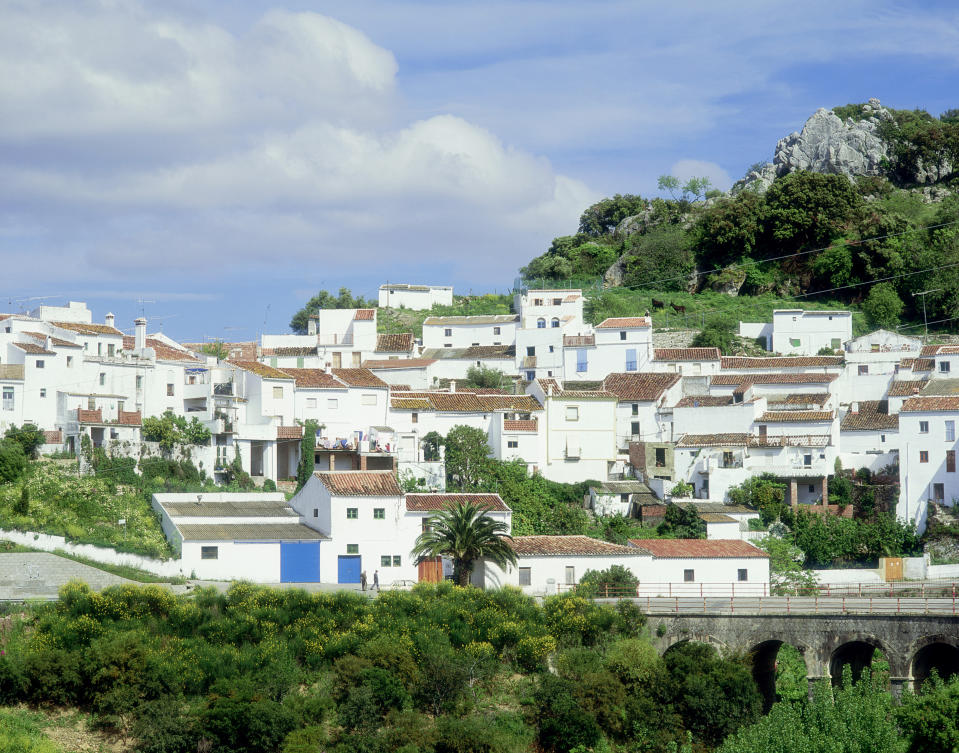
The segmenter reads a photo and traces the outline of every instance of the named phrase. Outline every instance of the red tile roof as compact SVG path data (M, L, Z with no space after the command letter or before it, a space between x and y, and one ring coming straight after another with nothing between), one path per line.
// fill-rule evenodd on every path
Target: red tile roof
M830 383L838 378L838 374L812 373L754 373L749 375L735 374L717 374L711 377L711 384L728 386L739 385L746 381L756 384L796 384L819 383Z
M403 492L398 484L396 476L392 471L330 471L313 473L324 485L333 496L402 496Z
M50 336L51 345L59 347L67 347L82 348L80 344L59 338ZM26 332L24 333L45 343L47 335L37 332Z
M354 317L354 321L372 321L375 317L375 309L368 308L366 309L356 309Z
M503 512L510 511L498 494L490 493L445 493L423 494L406 494L406 510L414 512L432 512L445 510L454 504L460 502L466 502L482 506L492 511Z
M47 350L43 347L34 343L28 343L14 342L13 345L27 353L33 355L56 355L55 352Z
M264 378L273 379L292 380L293 378L284 371L278 369L256 361L229 361L230 364Z
M828 400L831 394L824 392L819 393L791 393L785 396L779 395L772 395L767 398L767 403L771 405L812 405L823 406Z
M808 422L831 422L834 416L832 411L818 411L788 410L786 411L768 411L764 413L757 419L757 423L785 423Z
M733 404L733 396L719 396L699 395L697 396L688 396L684 397L674 406L678 408L697 407L720 407Z
M652 326L651 318L646 317L616 317L612 318L608 318L596 325L596 328L624 329L631 328L644 328Z
M297 440L303 438L303 426L297 425L290 426L277 426L277 440Z
M378 388L384 388L388 387L387 383L381 379L368 369L364 368L333 368L332 372L334 376L347 385L353 387Z
M530 412L542 410L542 406L533 396L524 394L520 395L478 393L476 397L486 412L502 411L519 412Z
M520 420L512 420L508 419L503 421L503 430L506 432L536 432L538 424L537 419Z
M161 340L154 338L145 338L145 346L154 349L157 360L166 361L184 361L197 362L198 360L193 354L173 347ZM134 350L135 346L135 337L131 336L124 336L122 346L123 350L130 351Z
M721 357L721 369L771 369L817 367L841 367L844 361L843 356L773 356L769 357Z
M257 359L258 352L258 343L254 341L247 342L221 342L222 345L228 355L228 359L242 361L253 361ZM218 345L217 341L209 341L204 343L181 343L184 348L196 353L202 353L204 348Z
M769 554L748 542L739 540L703 539L630 539L630 544L646 549L657 558L707 559L724 558L768 558Z
M927 345L922 347L920 353L922 356L945 355L959 354L959 346L953 345Z
M721 353L718 348L710 347L691 347L689 348L666 348L654 349L654 360L663 361L716 361L721 359Z
M262 348L262 355L265 357L273 356L282 357L305 357L318 355L317 346L294 346L284 347Z
M659 399L666 390L676 384L681 378L679 374L673 373L615 373L607 375L602 384L603 390L613 393L622 401L653 401Z
M685 447L741 446L745 446L749 443L750 435L746 433L719 433L715 434L685 434L676 443L676 448Z
M913 397L906 399L900 410L901 412L952 411L959 411L959 396L951 396L947 397Z
M828 446L831 442L831 435L803 435L759 436L750 436L749 441L749 447L823 447Z
M408 359L373 359L367 360L362 363L362 368L373 369L401 369L424 368L434 363L436 359L414 358Z
M104 324L100 324L54 321L49 323L59 328L90 335L102 334L111 335L122 335L122 332L113 327Z
M896 380L892 382L888 391L888 396L907 397L916 394L927 384L927 380Z
M282 370L277 369L288 378L292 378L298 388L321 388L344 389L346 385L338 379L331 373L327 373L322 369L305 369L284 367Z
M534 535L512 537L511 545L518 556L647 556L648 552L640 546L636 547L623 546L581 535Z
M841 421L841 431L890 430L898 430L899 420L898 414L888 415L888 400L881 401L858 401L858 412L848 412Z
M413 351L414 339L413 333L401 333L397 334L378 334L375 349L376 352L406 353Z

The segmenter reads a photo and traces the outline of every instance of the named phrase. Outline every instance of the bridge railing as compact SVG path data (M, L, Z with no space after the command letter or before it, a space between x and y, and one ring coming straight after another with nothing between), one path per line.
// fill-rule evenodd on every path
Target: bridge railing
M820 598L841 597L872 598L946 598L955 599L959 593L959 581L924 581L918 582L900 581L885 583L819 584L811 586L787 586L767 583L725 582L704 583L676 582L659 583L641 582L634 588L603 585L589 588L575 585L562 585L557 588L561 592L574 590L578 593L594 598L714 598L719 597L742 598L754 598L787 596Z
M648 596L631 598L646 615L731 615L735 614L812 616L819 615L882 615L886 616L905 615L936 615L959 616L959 597L926 598L914 597L791 597L703 597L654 597Z

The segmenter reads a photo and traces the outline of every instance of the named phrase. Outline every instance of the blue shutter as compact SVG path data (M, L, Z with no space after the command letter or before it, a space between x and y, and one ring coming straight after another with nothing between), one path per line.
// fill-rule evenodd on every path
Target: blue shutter
M587 351L584 349L577 349L577 361L576 372L587 372Z
M626 349L626 371L637 371L637 353L636 349Z

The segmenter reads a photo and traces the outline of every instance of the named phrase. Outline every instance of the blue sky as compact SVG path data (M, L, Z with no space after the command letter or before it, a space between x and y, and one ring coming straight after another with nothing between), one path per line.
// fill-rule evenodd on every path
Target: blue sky
M0 0L0 312L70 299L87 300L98 318L111 309L125 328L144 310L151 326L180 339L252 339L261 331L284 332L290 317L315 290L345 286L371 297L384 280L453 284L458 292L505 291L521 265L542 252L553 236L574 232L579 213L592 201L618 191L654 195L659 174L706 175L724 189L754 162L771 158L778 139L799 128L815 109L878 97L890 107L923 107L936 114L959 103L959 8L951 2L741 0L664 3L565 0L288 2L176 0Z

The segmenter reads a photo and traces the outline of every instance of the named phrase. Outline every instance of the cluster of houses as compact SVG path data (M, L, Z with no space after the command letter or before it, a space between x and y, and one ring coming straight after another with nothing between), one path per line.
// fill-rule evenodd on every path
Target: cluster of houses
M919 339L881 330L854 339L849 311L780 310L769 323L741 323L740 334L764 342L769 352L762 357L727 357L714 348L655 347L649 315L611 318L591 326L584 321L582 290L519 290L510 315L427 316L421 335L378 333L376 308L320 310L309 321L307 334L263 335L258 342L224 343L225 354L208 355L200 343L179 343L160 333L148 334L144 318L118 325L111 313L96 323L85 303L40 307L28 314L0 314L0 429L29 422L45 430L48 450L79 450L84 438L109 452L133 455L159 451L142 433L143 418L168 412L201 422L212 434L208 444L177 449L215 477L237 459L256 480L289 481L298 469L304 421L316 420L315 479L299 496L330 495L325 503L294 499L294 513L252 515L256 522L195 521L186 526L303 525L321 536L301 545L315 554L322 578L356 570L329 541L343 541L334 524L336 491L326 484L338 474L377 473L414 480L435 493L444 492L444 460L423 439L462 424L484 431L493 458L525 462L528 471L556 481L596 481L586 503L602 514L627 514L654 523L678 483L691 492L716 540L747 539L748 525L728 503L728 489L758 474L771 473L785 482L790 504L841 513L829 504L829 481L838 466L900 475L897 515L923 529L929 501L950 505L958 495L955 427L959 414L959 346L925 346ZM421 310L451 301L452 288L385 284L380 291L380 304ZM391 493L378 503L397 524L390 536L412 535L429 502ZM365 570L390 557L391 580L419 579L406 544L362 562ZM475 367L503 372L507 388L468 387L469 373ZM551 557L568 545L532 538L521 545L528 557ZM628 556L661 558L645 545ZM181 517L169 514L171 536ZM484 572L491 581L514 576Z

